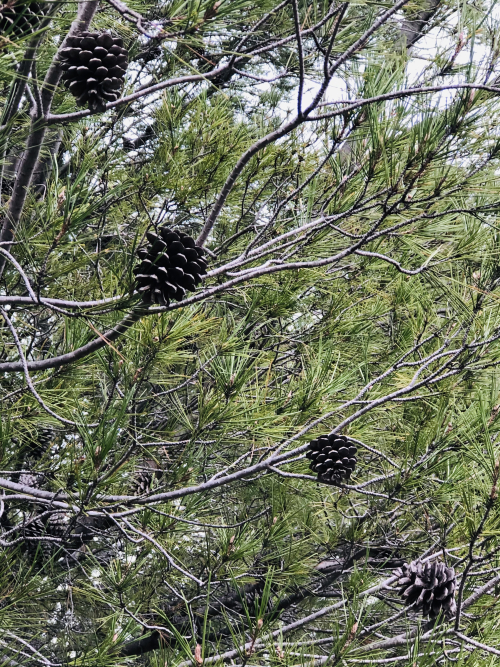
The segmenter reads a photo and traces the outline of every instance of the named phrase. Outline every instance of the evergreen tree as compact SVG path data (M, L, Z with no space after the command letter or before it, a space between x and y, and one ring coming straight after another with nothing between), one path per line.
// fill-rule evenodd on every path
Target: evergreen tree
M0 7L0 335L1 351L0 490L0 664L90 667L224 665L491 665L500 657L499 601L500 571L500 379L500 241L499 40L499 19L494 2L455 4L442 0L343 3L259 0L164 2L107 0L49 1L10 0Z

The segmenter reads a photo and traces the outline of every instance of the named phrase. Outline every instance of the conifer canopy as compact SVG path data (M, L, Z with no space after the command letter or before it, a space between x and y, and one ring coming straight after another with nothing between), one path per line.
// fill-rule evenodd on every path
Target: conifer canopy
M206 666L263 667L494 665L500 655L499 603L500 569L500 221L500 15L494 2L451 3L446 0L337 1L305 0L7 0L0 13L0 665L35 667L195 667Z

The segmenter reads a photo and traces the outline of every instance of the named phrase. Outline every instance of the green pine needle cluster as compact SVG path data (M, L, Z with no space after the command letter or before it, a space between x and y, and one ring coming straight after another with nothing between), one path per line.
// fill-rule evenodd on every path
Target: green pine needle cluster
M0 15L0 664L87 667L232 665L236 667L489 665L499 658L500 485L500 253L499 18L492 2L456 6L444 0L388 3L259 0L167 2L97 0L74 2L4 3ZM79 107L60 81L57 52L77 19L82 27L122 36L130 61L122 98L100 114ZM147 233L166 225L190 235L207 250L208 274L197 290L165 307L144 305L134 283L139 249L148 247ZM457 614L452 618L424 619L418 605L405 606L393 570L418 559L455 568ZM348 436L358 447L356 468L348 483L320 484L305 455L311 439L333 432ZM32 24L5 21L27 10Z

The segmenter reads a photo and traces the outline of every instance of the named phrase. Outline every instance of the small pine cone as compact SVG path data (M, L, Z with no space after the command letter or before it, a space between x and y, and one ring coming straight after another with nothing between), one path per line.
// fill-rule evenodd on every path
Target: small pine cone
M150 492L153 484L153 480L161 477L161 470L155 460L149 459L143 463L139 471L134 478L134 495L142 495Z
M21 473L19 477L19 484L33 488L40 488L43 481L43 476L36 473Z
M107 103L118 99L124 81L124 77L128 66L128 52L123 46L123 40L108 33L89 32L85 31L81 35L68 37L66 47L60 52L60 66L64 71L62 77L64 84L76 98L79 106L87 105L92 112L101 112L105 110Z
M423 564L418 561L405 564L392 573L398 577L397 585L400 586L400 594L405 600L406 605L414 605L414 610L422 610L423 616L434 619L442 612L447 621L456 614L456 605L454 597L456 586L456 578L454 568L450 568L441 562L427 563Z
M134 495L142 495L150 492L153 479L152 473L148 472L141 472L136 475L134 482Z
M40 538L47 535L46 528L44 522L34 514L26 518L27 525L22 525L21 534L27 538ZM27 539L25 545L29 553L33 555L37 552L41 553L42 557L46 559L50 558L52 547L50 543L41 539Z
M38 518L36 514L32 514L26 518L25 523L26 525L23 524L22 529L23 534L28 537L39 537L45 534L45 526L42 519Z
M306 457L311 460L310 467L312 471L317 473L318 477L318 481L329 484L338 484L344 479L348 480L356 465L357 461L356 457L357 449L353 443L345 436L331 435L324 435L310 442Z
M54 438L54 431L49 428L43 428L39 430L38 438L38 442L39 446L46 450Z
M46 530L47 534L51 537L64 538L69 534L69 523L70 519L68 514L60 512L54 514L49 517L46 523Z
M33 440L28 443L27 448L28 452L31 457L40 458L49 448L53 440L55 435L53 430L48 428L41 428L38 432L37 438Z
M70 518L68 514L61 512L57 512L46 518L40 518L34 514L28 517L26 521L27 525L21 526L22 535L28 538L57 538L61 540L68 537L70 532L69 528ZM26 543L27 551L33 555L38 552L45 560L50 558L60 547L62 543L45 539L27 539Z
M0 35L10 37L19 38L31 33L36 30L42 16L41 6L35 2L25 2L18 0L14 2L6 2L0 6Z
M173 231L168 227L161 227L158 234L147 232L147 238L151 245L149 249L142 249L138 251L138 255L142 262L134 271L136 278L137 288L145 303L156 303L163 306L169 305L170 300L182 300L185 296L187 290L194 292L206 271L207 262L203 257L204 251L201 247L196 246L195 242L188 234Z

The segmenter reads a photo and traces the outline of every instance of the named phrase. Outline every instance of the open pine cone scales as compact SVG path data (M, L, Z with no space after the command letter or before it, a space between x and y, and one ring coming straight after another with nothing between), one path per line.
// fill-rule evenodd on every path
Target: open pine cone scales
M151 245L148 249L142 249L138 251L138 255L142 262L135 270L137 288L145 303L154 303L164 306L169 304L170 300L181 301L185 296L186 290L194 292L197 286L202 281L202 277L206 272L207 263L203 256L205 251L195 244L195 240L185 233L172 231L170 227L161 227L158 234L149 231L146 236Z
M41 9L39 4L35 2L26 2L18 1L13 3L2 3L0 10L0 35L4 35L18 38L31 33L36 30L42 14Z
M435 619L441 612L447 620L452 618L456 612L455 594L456 580L454 568L448 568L443 562L423 563L416 561L409 564L405 564L393 572L398 578L397 584L400 588L400 594L405 600L406 605L414 605L414 609L422 611L423 616Z
M338 484L344 479L348 480L357 463L356 455L357 449L351 441L345 436L329 434L321 436L310 443L306 456L311 460L310 467L312 471L317 473L318 477L318 481L329 484Z
M66 46L61 52L60 66L64 71L62 77L64 84L75 97L79 106L88 105L89 109L94 112L104 111L108 102L117 100L120 94L128 64L128 52L123 46L123 40L106 32L101 33L84 31L81 35L68 37Z

